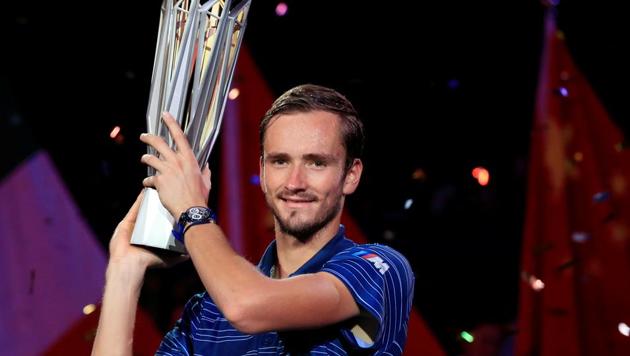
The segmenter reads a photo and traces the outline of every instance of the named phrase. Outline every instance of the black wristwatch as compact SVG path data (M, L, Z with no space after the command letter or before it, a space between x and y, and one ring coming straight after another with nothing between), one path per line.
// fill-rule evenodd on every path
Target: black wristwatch
M173 232L174 237L181 242L184 243L184 235L187 230L191 227L195 225L202 224L215 223L216 218L216 214L210 209L206 207L200 206L195 206L188 209L181 214L178 220L178 222Z

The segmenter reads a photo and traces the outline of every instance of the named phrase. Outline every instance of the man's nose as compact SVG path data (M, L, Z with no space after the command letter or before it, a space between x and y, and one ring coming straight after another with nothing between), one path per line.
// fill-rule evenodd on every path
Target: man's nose
M304 167L300 165L294 165L291 169L288 179L286 183L287 188L291 190L298 190L305 189L306 187Z

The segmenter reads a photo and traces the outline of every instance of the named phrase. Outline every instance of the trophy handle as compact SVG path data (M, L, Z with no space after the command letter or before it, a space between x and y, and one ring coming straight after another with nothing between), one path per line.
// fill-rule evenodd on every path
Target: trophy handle
M154 247L168 250L180 253L187 253L184 245L174 237L172 233L175 223L175 219L161 203L157 190L150 188L145 188L143 197L130 242L135 245L140 245Z

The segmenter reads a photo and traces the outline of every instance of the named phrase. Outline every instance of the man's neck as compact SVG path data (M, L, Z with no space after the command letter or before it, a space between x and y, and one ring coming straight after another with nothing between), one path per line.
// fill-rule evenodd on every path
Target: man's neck
M339 227L340 219L334 219L329 224L304 241L302 241L293 236L283 233L276 229L276 239L277 259L276 272L278 278L285 278L298 269L311 258L337 234Z

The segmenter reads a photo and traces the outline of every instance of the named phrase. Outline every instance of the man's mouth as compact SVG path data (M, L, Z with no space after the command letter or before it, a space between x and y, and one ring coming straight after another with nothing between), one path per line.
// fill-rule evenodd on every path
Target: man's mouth
M313 197L301 197L281 195L279 197L280 201L281 200L289 207L295 207L297 208L306 206L311 203L315 202L317 200Z

